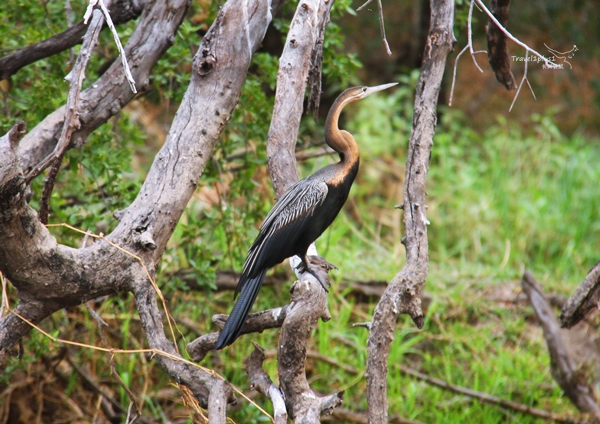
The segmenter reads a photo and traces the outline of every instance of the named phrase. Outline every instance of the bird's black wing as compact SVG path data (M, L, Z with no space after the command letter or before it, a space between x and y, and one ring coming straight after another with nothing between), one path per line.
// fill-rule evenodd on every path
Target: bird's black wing
M310 219L316 208L324 202L328 193L328 188L325 182L309 177L293 185L281 198L272 209L263 222L259 235L249 250L244 266L243 274L251 278L258 273L266 266L273 266L296 253L289 250L294 247L296 241L308 227ZM278 259L272 264L267 264L269 257ZM238 284L236 294L243 288Z

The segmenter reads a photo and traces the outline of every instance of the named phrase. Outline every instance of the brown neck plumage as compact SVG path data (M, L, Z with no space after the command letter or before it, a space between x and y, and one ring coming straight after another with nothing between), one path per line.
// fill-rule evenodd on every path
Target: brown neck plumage
M344 163L354 163L358 158L359 154L357 144L351 134L344 130L340 130L338 124L341 111L346 105L358 99L353 94L353 89L348 89L341 94L336 100L329 111L325 126L325 141L330 147L340 154L341 161Z

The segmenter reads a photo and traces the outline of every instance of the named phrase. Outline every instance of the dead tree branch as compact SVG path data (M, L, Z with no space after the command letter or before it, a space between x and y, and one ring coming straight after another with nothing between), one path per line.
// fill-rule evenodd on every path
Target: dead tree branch
M153 67L173 43L178 29L184 17L190 0L158 0L146 3L137 27L129 39L124 49L131 65L132 76L137 81L139 90L142 91L148 86L150 73ZM115 61L104 74L87 89L81 92L79 108L79 129L74 132L68 148L81 147L86 141L88 135L115 115L134 98L134 94L130 88L120 61ZM27 134L21 143L19 153L23 169L27 171L31 169L52 153L59 139L64 124L65 107L63 106L49 115Z
M564 392L580 411L591 414L600 423L600 408L597 403L592 388L586 383L585 378L576 368L574 361L571 357L561 334L561 330L552 308L543 294L540 283L535 280L530 272L526 271L522 278L521 285L533 308L538 321L543 330L548 347L552 375Z
M165 143L152 164L145 182L134 202L121 214L118 226L108 237L99 239L89 247L76 249L59 244L46 227L39 223L36 212L25 201L25 179L17 155L18 136L25 131L25 125L19 124L4 137L0 138L0 222L0 270L18 290L20 302L13 312L0 319L0 358L4 357L12 347L31 327L20 316L36 324L59 309L80 304L94 298L130 290L134 295L141 322L150 347L162 353L155 358L171 378L189 388L202 405L207 405L214 377L179 356L174 342L166 337L152 280L158 262L174 229L193 193L214 146L237 103L251 58L261 43L272 16L282 5L281 0L269 4L256 0L229 0L220 10L215 21L203 39L200 49L194 58L191 81ZM169 2L157 1L144 14L132 45L144 46L155 59L164 52L185 13L187 2L174 0ZM111 84L130 93L121 68L120 73ZM134 53L134 71L145 50ZM146 31L150 44L136 44ZM109 89L104 94L114 100ZM106 99L97 97L98 105ZM32 146L42 147L32 139ZM240 26L248 29L240 33ZM148 16L155 17L149 23Z
M242 330L241 334L259 333L267 329L278 328L283 324L291 305L287 305L282 307L250 314L246 320ZM208 352L214 349L217 340L220 332L213 332L202 336L191 342L187 346L187 351L192 356L193 360L198 362L202 361ZM213 317L213 321L222 329L228 316L220 314Z
M560 321L561 327L570 328L578 323L593 309L598 308L600 301L600 261L588 272L585 278L564 306L560 316Z
M455 42L453 32L454 4L452 0L432 0L430 28L424 52L420 78L417 87L412 130L409 142L404 193L404 214L405 234L403 241L406 248L406 263L400 272L393 278L376 307L368 340L367 379L367 394L370 423L388 423L387 378L389 348L393 340L397 316L401 313L409 314L418 328L423 327L423 315L420 296L428 274L428 249L426 207L426 183L433 136L435 131L437 102L447 56L452 49Z
M87 65L92 53L105 20L102 12L96 8L92 15L92 20L84 37L83 43L74 67L66 78L70 85L65 111L64 123L59 140L53 152L32 170L26 177L25 181L27 185L48 166L53 165L45 181L39 212L40 220L43 224L48 224L49 204L55 181L73 133L79 126L79 116L78 111L79 99Z
M494 22L490 19L487 26L488 56L488 60L492 69L495 73L497 81L504 85L507 90L516 90L516 83L514 77L511 71L511 62L508 50L507 39L506 35L498 28ZM492 0L491 5L491 12L497 19L505 29L508 24L510 0Z
M81 21L62 32L47 39L25 47L0 59L0 80L8 79L22 68L44 58L52 56L82 43L82 38L88 30L89 23L85 23ZM116 25L121 24L137 18L141 14L143 9L149 0L132 1L134 0L116 0L108 7L109 11L114 18L113 20Z

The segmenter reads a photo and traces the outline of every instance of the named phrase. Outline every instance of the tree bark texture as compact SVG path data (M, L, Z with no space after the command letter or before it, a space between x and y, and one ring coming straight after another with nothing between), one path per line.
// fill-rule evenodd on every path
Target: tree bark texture
M45 157L35 149L45 150L48 146L44 131L30 132L28 149L18 151L18 142L25 130L24 123L18 123L0 142L0 239L0 269L18 290L19 302L15 312L36 324L57 310L125 290L133 292L149 347L168 354L154 356L171 378L189 387L203 406L207 405L214 377L180 359L173 342L166 337L154 289L150 280L175 226L194 191L215 143L238 101L250 61L261 42L272 17L282 4L279 0L269 3L257 0L230 0L221 9L194 58L191 81L164 145L157 155L146 180L135 201L119 215L119 225L111 234L88 247L76 249L61 245L37 219L37 213L26 204L24 179L21 162L36 163L34 158ZM131 54L130 60L139 73L145 50L157 59L168 46L186 10L187 0L159 1L146 10L136 32L128 45L140 48ZM11 348L31 327L12 312L0 320L0 360ZM114 110L118 111L128 99L124 97L115 98L115 92L131 91L121 69L118 77L106 82L104 94L115 103ZM96 95L94 108L86 108L86 114L97 114L82 123L102 121L97 115L105 116L106 98L99 97L100 91ZM229 403L235 399L226 390Z
M85 34L89 25L81 21L66 30L47 39L25 47L0 59L0 80L8 79L17 72L24 67L39 60L52 56L82 43L82 38ZM138 17L149 0L119 0L114 2L108 8L115 25L127 22Z
M401 313L409 314L418 328L423 327L423 315L420 296L428 274L428 249L426 207L426 181L436 122L436 107L447 56L452 49L455 39L453 34L454 2L450 0L432 0L430 27L424 52L420 78L417 87L413 121L408 150L403 203L405 231L403 242L406 248L406 263L399 273L393 278L375 309L368 339L367 380L367 393L369 422L373 424L388 423L387 378L389 349L394 337L397 316Z
M156 63L173 43L178 29L188 8L189 0L158 0L145 4L139 23L124 48L138 91L142 91L148 86L150 73ZM134 95L128 83L120 60L115 60L106 72L93 84L81 93L79 109L79 129L73 133L70 147L81 147L86 141L88 135L115 115L133 99ZM58 141L64 123L65 107L63 106L43 119L21 142L19 153L24 171L30 169L52 153Z

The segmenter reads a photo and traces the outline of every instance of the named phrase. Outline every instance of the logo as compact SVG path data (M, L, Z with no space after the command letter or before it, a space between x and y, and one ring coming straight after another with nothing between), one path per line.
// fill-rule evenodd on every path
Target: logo
M569 67L569 69L572 69L572 64L566 59L570 59L574 57L574 52L579 50L575 44L572 49L565 52L560 52L556 50L551 48L544 43L545 46L548 50L552 56L548 59L553 62L556 63L557 67L556 69L564 69L564 65L567 64ZM550 68L544 64L543 67L545 69ZM562 61L562 63L557 63L558 60Z
M563 52L553 49L544 43L544 45L548 50L551 55L547 58L543 58L539 56L529 55L527 57L521 56L511 56L512 60L518 62L522 62L526 61L531 62L542 62L542 69L565 69L566 64L570 69L574 68L569 60L573 58L575 52L579 50L575 44L570 50Z

